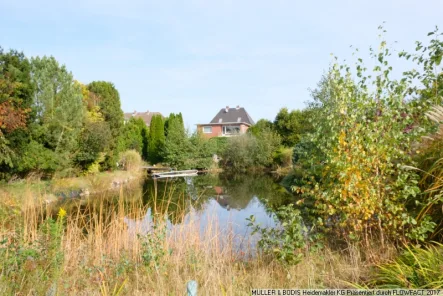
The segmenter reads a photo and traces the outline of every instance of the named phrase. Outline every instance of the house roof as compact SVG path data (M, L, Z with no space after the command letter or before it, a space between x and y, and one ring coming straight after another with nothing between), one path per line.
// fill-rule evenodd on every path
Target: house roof
M151 121L153 116L156 115L161 115L163 118L163 115L159 112L150 112L149 110L145 112L139 112L135 111L131 113L124 113L124 117L125 121L126 121L133 117L140 118L144 121L147 126L150 126Z
M236 123L243 123L248 125L252 125L255 123L254 122L248 113L245 109L245 108L237 106L236 108L228 108L230 107L223 108L219 111L215 117L211 120L210 124Z

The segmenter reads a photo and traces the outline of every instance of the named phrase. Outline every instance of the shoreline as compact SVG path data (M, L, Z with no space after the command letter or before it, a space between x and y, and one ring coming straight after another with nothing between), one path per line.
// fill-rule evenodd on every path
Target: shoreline
M80 198L110 190L117 190L123 185L128 185L134 182L139 181L144 177L144 172L139 170L127 171L102 172L83 176L48 180L33 180L30 178L17 181L10 184L4 184L0 185L0 198L18 204L24 201L23 198L24 195L32 195L36 200L40 200L47 204L70 198Z

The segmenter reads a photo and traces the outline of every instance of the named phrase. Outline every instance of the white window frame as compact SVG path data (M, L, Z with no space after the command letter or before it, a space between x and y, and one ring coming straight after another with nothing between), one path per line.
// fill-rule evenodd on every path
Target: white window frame
M206 134L211 134L212 132L212 126L203 126L202 128L202 132ZM205 129L209 129L211 131L207 132L209 131L205 131Z
M241 132L241 126L237 125L233 126L225 125L227 126L223 126L222 130L222 134L225 135L233 135L240 134ZM231 130L234 129L238 128L238 132L228 132L227 133L226 128L230 128Z

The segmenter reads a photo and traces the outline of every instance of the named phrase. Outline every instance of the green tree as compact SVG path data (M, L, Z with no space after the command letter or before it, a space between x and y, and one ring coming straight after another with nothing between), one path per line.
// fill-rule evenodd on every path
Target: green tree
M154 115L151 120L150 128L148 136L147 151L148 160L153 164L161 162L162 160L163 151L165 142L164 125L163 117L160 115Z
M280 136L270 128L266 128L261 131L256 137L257 141L257 149L254 156L256 165L266 167L270 167L273 163L274 154L278 151L282 141Z
M171 113L168 120L168 133L166 138L162 155L165 162L169 165L180 169L185 168L189 168L190 150L190 143L183 125L183 119L181 118L181 114L176 115Z
M144 121L140 118L136 118L132 117L128 122L126 122L122 130L122 134L120 138L121 144L121 150L124 151L129 150L133 150L137 151L141 155L143 155L143 151L146 151L146 147L147 141L146 137L147 135L147 127Z
M314 186L294 186L293 190L315 198L315 213L320 215L319 224L324 227L346 237L369 242L370 235L377 233L380 239L387 237L395 240L410 239L423 240L435 225L427 216L418 221L415 219L418 210L425 204L419 199L418 176L417 172L410 169L415 166L414 156L416 144L425 131L417 122L424 122L423 118L427 106L405 100L411 92L414 84L406 77L400 80L391 80L390 75L392 68L387 61L391 51L386 47L386 42L382 42L378 53L371 51L376 64L370 74L362 60L358 59L355 72L351 72L351 67L335 63L321 84L322 89L314 92L314 131L309 137L310 143L316 147L309 153L297 153L298 161L306 166L305 157L321 160L321 171L311 171L312 178L306 178Z
M64 65L60 66L58 62L52 57L46 57L40 58L39 57L31 59L32 73L32 80L35 90L33 106L36 112L36 118L32 136L34 140L55 153L59 169L69 168L75 152L78 146L78 140L81 130L84 116L81 90L74 81L71 73L69 73Z
M20 158L21 153L29 140L29 132L26 127L31 119L31 111L33 87L32 87L30 71L30 63L23 53L12 50L8 52L4 52L0 46L0 171L5 172L11 172L15 170L16 164L14 161Z
M105 152L110 142L112 137L110 129L108 123L103 121L98 121L96 122L86 122L82 132L80 136L79 143L79 150L76 156L76 163L81 166L82 169L88 169L89 166L98 161Z
M105 163L107 168L115 168L119 155L119 139L124 121L123 110L122 112L119 93L112 82L95 81L88 84L88 90L93 93L98 97L98 104L100 111L103 115L105 120L109 125L112 136L112 138L107 149L107 153Z
M270 130L274 129L274 126L272 122L266 119L260 119L252 126L248 129L248 132L254 134L252 135L256 136L265 130Z
M244 171L249 168L253 168L255 165L254 158L257 148L257 139L252 135L247 133L247 134L242 135L228 138L227 145L224 150L222 156L221 154L222 159L221 163L223 167L227 170L236 171Z
M282 108L277 115L274 121L274 128L277 133L282 137L282 144L288 147L292 147L299 142L304 135L312 130L312 125L310 122L311 112L309 109L303 110L294 110L289 112L287 108Z
M184 123L183 118L181 113L175 114L176 113L171 113L164 121L164 131L165 137L167 137L169 128L169 122L174 120L176 119L180 121L183 126L184 126Z
M256 136L248 133L238 136L228 138L226 147L222 153L222 164L225 169L235 171L243 171L250 169L269 167L273 164L273 155L278 149L281 143L281 139L280 136L270 129L265 129Z
M164 124L164 131L165 137L167 137L169 128L169 125L170 121L174 120L176 115L173 113L171 113L166 119L165 117Z
M214 164L213 157L217 152L217 142L213 140L205 138L202 133L196 132L189 138L190 146L189 159L189 163L188 168L197 169L207 169L211 168Z
M193 148L193 153L192 153L195 163L192 168L203 168L207 169L212 167L214 164L213 156L217 154L219 148L217 142L206 138L203 134L199 132L195 132L190 139L191 144L191 148Z

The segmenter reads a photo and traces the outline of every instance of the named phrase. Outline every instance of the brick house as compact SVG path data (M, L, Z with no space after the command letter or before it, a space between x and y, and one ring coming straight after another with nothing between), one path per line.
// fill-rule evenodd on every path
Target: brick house
M145 112L139 112L135 111L131 113L124 113L124 121L125 123L129 121L131 117L140 118L144 121L147 126L149 127L153 116L156 115L161 115L163 118L163 115L159 112L150 112L149 110Z
M221 109L217 114L211 121L210 123L204 124L197 124L197 130L201 132L204 136L208 138L217 137L226 137L233 136L246 133L245 132L255 123L247 112L243 107L230 108L227 105L226 108Z

